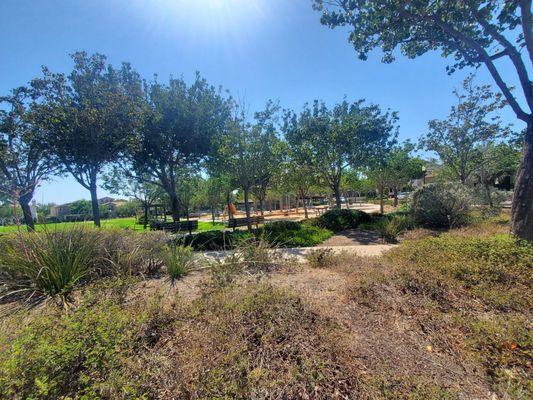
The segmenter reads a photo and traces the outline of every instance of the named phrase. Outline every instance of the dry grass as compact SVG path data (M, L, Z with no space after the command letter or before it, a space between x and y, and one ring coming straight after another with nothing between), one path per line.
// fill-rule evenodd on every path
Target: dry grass
M461 229L447 234L407 242L389 252L383 260L367 262L358 273L347 277L346 294L356 313L367 314L358 321L368 328L368 333L380 348L385 348L385 352L375 351L370 355L376 361L375 368L380 368L397 358L396 362L387 367L389 371L395 371L393 376L426 372L435 377L441 387L454 387L467 398L473 396L489 398L491 391L504 398L530 398L533 394L531 362L533 339L531 334L533 301L532 278L533 246L513 240L507 236L492 234L500 228L486 225ZM465 393L465 387L469 387L470 394Z
M496 219L446 233L419 232L418 238L406 240L383 257L364 258L346 254L313 253L310 264L291 268L263 242L244 242L234 255L212 265L211 273L187 275L165 293L157 279L132 284L132 278L111 279L83 287L69 312L61 311L49 305L0 320L0 398L74 398L279 399L527 399L533 395L531 370L533 293L532 286L533 247L503 235L505 219Z
M155 398L185 398L206 399L219 398L244 399L311 398L315 399L354 398L357 390L356 380L343 360L334 323L308 309L297 296L265 284L250 284L243 286L230 286L205 296L182 309L175 323L146 353L129 368L133 373L132 380L145 373L150 376L143 380L140 390Z

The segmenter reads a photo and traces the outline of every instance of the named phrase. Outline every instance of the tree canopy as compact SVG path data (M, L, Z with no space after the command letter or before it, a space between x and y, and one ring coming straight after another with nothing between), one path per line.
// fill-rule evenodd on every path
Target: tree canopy
M518 119L527 124L524 140L523 156L517 179L512 211L512 231L520 237L533 241L533 86L530 75L533 64L533 19L530 0L501 1L497 0L450 0L444 1L422 0L412 1L392 0L313 0L313 7L322 13L321 22L330 27L349 26L351 30L348 39L361 59L366 59L370 51L379 47L383 52L383 62L393 62L397 50L409 58L414 58L431 51L440 51L444 57L451 57L454 61L448 68L449 74L460 68L485 66ZM507 60L513 67L514 77L525 100L525 104L521 104L512 89L513 79L506 79L497 60Z
M134 142L129 150L127 159L134 169L142 172L154 179L167 193L170 199L173 219L178 220L180 216L180 209L177 185L180 171L184 168L196 165L210 154L213 138L226 128L227 120L230 114L230 102L220 90L208 84L198 73L194 82L189 87L183 79L170 78L167 86L156 81L147 85L145 94L146 104L146 114L143 126L138 131Z
M395 141L398 129L395 125L397 118L396 113L382 112L377 105L365 105L363 100L350 103L346 100L336 105L330 111L323 101L314 100L312 106L304 105L303 111L299 114L289 110L285 112L284 125L284 133L290 147L296 150L312 169L330 188L335 196L337 207L341 208L341 199L340 186L343 173L349 166L356 167L364 167L370 158L380 149L388 146Z
M90 191L95 226L100 226L100 219L97 192L98 179L105 167L111 164L124 152L132 139L132 135L140 122L139 98L141 94L141 81L139 75L125 62L118 70L106 63L106 57L100 54L89 55L83 51L72 54L74 65L72 72L66 77L62 74L53 74L47 68L43 68L44 78L33 81L33 85L47 101L40 108L39 113L42 123L46 124L48 146L61 162L66 170L85 188Z
M11 92L8 96L0 97L0 104L5 105L5 109L0 109L0 190L3 198L17 201L22 209L25 223L30 230L34 230L34 223L29 204L34 195L36 187L44 180L59 172L56 156L43 144L46 137L43 131L35 119L36 106L33 91L26 87L19 87Z

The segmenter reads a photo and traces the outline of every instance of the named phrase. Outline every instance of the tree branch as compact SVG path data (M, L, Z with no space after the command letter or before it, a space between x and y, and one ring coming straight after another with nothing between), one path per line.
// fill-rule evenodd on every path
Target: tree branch
M512 62L518 74L519 78L526 100L531 111L533 111L533 90L531 81L530 81L526 67L519 52L508 39L503 36L498 30L479 14L478 10L474 8L472 11L478 23L482 26L486 33L493 38L503 46Z
M438 26L444 31L477 52L481 61L486 65L491 75L507 100L509 104L519 119L520 119L527 123L529 119L529 115L523 110L503 80L500 74L489 55L483 47L472 39L441 20L436 16L432 16L431 18L437 26ZM425 19L430 17L421 17Z
M528 51L531 62L533 66L533 19L531 11L532 1L530 0L522 0L520 2L521 16L522 26L526 47Z

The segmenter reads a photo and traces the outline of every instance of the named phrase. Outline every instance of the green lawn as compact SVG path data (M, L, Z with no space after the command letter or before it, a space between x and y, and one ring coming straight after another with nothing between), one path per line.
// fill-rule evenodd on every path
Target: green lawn
M135 217L130 217L128 218L121 218L106 220L102 220L101 224L103 228L116 228L131 229L137 231L143 231L143 226L136 223ZM92 221L88 221L86 222L68 222L49 224L36 224L36 230L51 229L63 229L70 226L79 225L85 225L90 227L94 226ZM220 223L215 223L214 226L211 222L199 221L198 231L220 230L224 228L224 224ZM14 225L9 226L0 226L0 233L8 233L17 231L18 227ZM20 228L26 230L25 225Z

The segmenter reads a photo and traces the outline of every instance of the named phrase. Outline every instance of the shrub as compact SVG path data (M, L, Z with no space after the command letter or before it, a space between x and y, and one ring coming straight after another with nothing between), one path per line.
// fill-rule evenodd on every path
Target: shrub
M21 295L28 300L36 301L41 300L45 297L55 298L64 303L76 285L89 275L91 266L95 265L96 249L99 240L95 232L76 227L69 229L54 231L46 230L38 233L15 235L5 239L2 246L2 258L0 262L0 276L5 283L4 290L4 295Z
M255 274L267 272L277 268L281 265L282 258L270 244L262 238L250 238L239 241L234 251L222 259L215 259L211 264L211 274L212 282L215 287L219 287L226 286L235 282L239 275L244 273L251 274Z
M172 244L164 249L161 253L161 257L167 273L172 283L198 269L198 258L191 247L181 246Z
M176 243L180 245L189 246L198 251L211 251L227 250L235 248L240 242L261 237L270 244L277 247L307 247L317 245L332 236L332 232L325 229L301 224L297 222L287 221L281 221L266 224L264 228L260 228L251 233L244 231L237 231L233 232L223 231L208 231L186 236L176 239Z
M299 230L303 227L299 222L287 220L281 220L283 221L278 221L266 223L264 227L265 233L269 234L273 234L284 233L287 231L294 231Z
M390 218L386 217L377 220L370 225L369 224L369 228L376 230L385 241L391 243L396 243L399 236L404 233L411 229L415 226L414 222L410 216L397 214Z
M279 221L266 224L264 228L264 238L273 245L280 247L309 247L314 246L322 242L332 236L332 232L328 230L319 227L292 221Z
M3 295L14 295L37 302L46 298L56 298L62 303L68 300L70 294L75 287L87 282L106 276L119 275L123 276L148 275L156 273L160 266L157 255L168 240L168 236L162 233L147 233L139 234L118 229L112 230L99 230L77 226L70 228L5 236L0 244L0 276L3 282Z
M339 209L333 209L328 211L319 217L317 223L321 227L333 231L337 231L357 228L361 224L371 222L371 215L359 210Z
M191 235L187 235L180 238L176 239L176 244L185 246L189 246L198 251L214 251L233 249L239 241L255 237L254 234L246 231L237 231L233 232L225 231L204 231Z
M124 367L123 361L141 347L147 346L155 330L145 333L145 325L152 325L149 320L157 318L160 308L158 302L147 304L143 301L125 305L103 291L91 289L84 297L80 306L68 313L55 309L48 308L39 313L15 315L8 321L4 320L4 329L0 329L0 399L86 399L127 397L127 386L133 383L124 381L114 385L115 379L119 379ZM113 387L120 387L123 396L118 396L119 390L113 396L109 394Z
M471 191L465 186L459 183L453 182L447 182L445 183L435 183L424 186L418 189L414 192L410 206L411 212L416 222L422 225L438 228L449 228L463 225L468 222L469 212L473 202Z
M151 276L157 273L162 265L159 256L170 240L168 234L161 231L151 232L135 232L117 228L115 229L106 229L98 230L99 243L98 250L100 257L98 269L95 273L99 276L121 275L132 276Z

